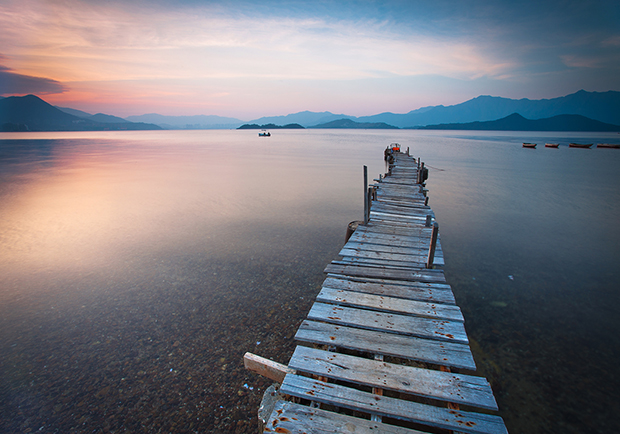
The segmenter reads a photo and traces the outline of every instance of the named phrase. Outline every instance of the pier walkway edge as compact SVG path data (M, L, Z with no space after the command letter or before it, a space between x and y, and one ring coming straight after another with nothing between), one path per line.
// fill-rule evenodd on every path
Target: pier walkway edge
M440 267L444 264L437 223L428 202L424 182L428 173L423 163L406 153L388 148L389 171L366 190L365 221L357 226L338 255L324 270L327 276L311 309L295 335L298 344L287 366L248 353L243 357L246 368L279 382L279 391L273 387L265 393L259 414L261 433L421 433L425 432L508 433L503 420L494 413L498 408L489 383L484 377L473 375L476 368L464 325L464 318Z

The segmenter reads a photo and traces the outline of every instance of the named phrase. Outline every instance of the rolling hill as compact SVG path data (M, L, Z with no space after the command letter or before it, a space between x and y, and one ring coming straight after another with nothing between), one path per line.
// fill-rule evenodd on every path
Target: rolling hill
M35 95L28 95L21 97L8 97L0 100L0 130L5 131L79 131L102 130L152 130L161 128L153 124L129 122L120 118L112 120L110 116L101 114L92 116L88 118L82 118L65 112L49 104Z
M560 115L542 119L527 119L516 112L506 117L494 121L463 123L457 123L430 125L416 128L419 129L450 130L491 130L514 131L567 131L602 132L613 132L620 131L620 126L601 122L579 115Z

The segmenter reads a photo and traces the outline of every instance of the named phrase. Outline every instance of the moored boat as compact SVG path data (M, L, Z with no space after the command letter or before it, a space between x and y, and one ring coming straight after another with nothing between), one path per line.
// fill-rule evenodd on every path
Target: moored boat
M261 137L269 137L271 136L270 132L268 132L264 130L263 130L257 134Z
M557 143L545 143L545 147L552 148L558 148L559 146L559 144Z
M396 143L392 143L385 149L384 154L384 159L390 163L393 163L394 159L394 155L396 152L400 152L400 144Z
M537 145L538 144L532 143L530 143L524 142L523 145L524 148L528 148L535 149Z
M620 149L620 144L615 144L599 143L598 145L597 143L597 148L605 148L616 149Z
M592 145L593 144L583 144L575 143L571 143L570 142L569 147L576 148L585 148L589 149Z

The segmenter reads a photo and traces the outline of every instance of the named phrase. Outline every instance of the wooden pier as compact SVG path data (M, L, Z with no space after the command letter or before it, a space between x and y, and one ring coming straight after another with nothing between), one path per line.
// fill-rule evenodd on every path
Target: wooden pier
M407 153L393 152L389 172L368 189L364 223L357 227L340 252L340 259L332 261L325 269L327 276L306 320L302 322L295 337L299 343L287 367L248 353L245 357L246 367L279 382L279 399L263 422L263 432L296 433L411 433L430 432L507 433L503 420L492 413L498 409L490 386L485 378L472 375L476 368L469 346L462 313L444 276L442 250L438 238L438 226L425 194L423 165Z

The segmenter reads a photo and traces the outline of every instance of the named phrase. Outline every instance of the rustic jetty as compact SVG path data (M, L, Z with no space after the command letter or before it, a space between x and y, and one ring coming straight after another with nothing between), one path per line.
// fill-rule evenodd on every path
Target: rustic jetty
M417 433L441 430L471 433L507 433L503 420L492 412L498 409L491 387L485 378L472 375L476 367L468 342L463 316L440 267L444 262L435 217L428 203L424 182L428 172L423 163L411 157L408 148L406 153L398 151L391 152L389 172L369 188L365 169L365 221L350 226L349 238L336 259L325 268L327 276L312 308L294 336L299 343L287 366L249 353L244 356L246 367L280 383L278 392L273 387L265 396L260 410L261 432L298 433Z

